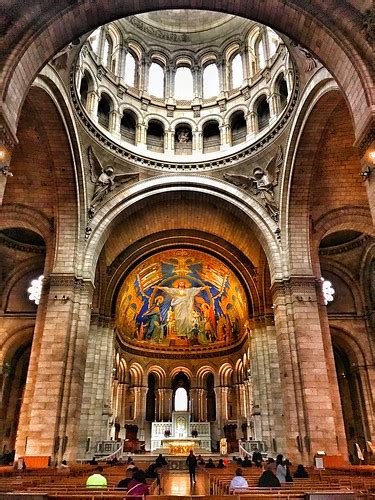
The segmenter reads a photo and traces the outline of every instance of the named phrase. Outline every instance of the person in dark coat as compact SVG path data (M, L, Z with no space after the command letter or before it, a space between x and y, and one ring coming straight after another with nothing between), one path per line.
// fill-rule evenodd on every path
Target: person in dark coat
M192 484L193 482L196 483L196 479L195 472L197 465L197 460L192 450L191 449L188 458L187 456L186 463L188 466L190 478L190 483Z
M259 487L279 487L281 486L280 482L273 472L270 470L265 470L259 479L258 484Z
M209 458L209 459L206 465L205 464L205 468L214 468L216 467L214 463L213 462L212 458Z
M226 467L224 463L223 459L219 459L219 461L217 467L217 468L221 469L219 468L224 468Z
M299 464L294 474L294 478L309 478L309 474L308 473L302 464Z
M262 467L263 458L262 455L256 447L255 449L252 456L252 460L256 467L260 468L261 467Z
M247 454L246 456L242 462L242 467L252 467L252 462L249 458Z

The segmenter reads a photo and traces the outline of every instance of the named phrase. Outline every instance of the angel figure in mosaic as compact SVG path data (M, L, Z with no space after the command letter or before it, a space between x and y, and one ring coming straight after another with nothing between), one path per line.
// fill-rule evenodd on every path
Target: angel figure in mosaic
M278 207L274 195L274 187L277 186L281 166L283 158L282 149L280 145L277 152L277 153L268 163L265 169L259 167L255 167L252 172L252 175L248 176L240 174L224 174L225 180L243 188L244 190L249 189L253 195L259 195L267 211L276 222L278 221Z
M90 168L90 181L95 184L94 192L89 206L94 207L101 202L108 193L113 190L115 186L133 180L139 180L139 174L135 173L129 173L115 174L113 167L109 165L104 168L95 154L92 147L89 145L88 152L88 156Z

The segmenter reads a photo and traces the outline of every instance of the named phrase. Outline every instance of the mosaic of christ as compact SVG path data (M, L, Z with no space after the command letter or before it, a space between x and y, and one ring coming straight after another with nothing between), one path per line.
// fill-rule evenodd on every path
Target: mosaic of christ
M232 271L215 257L196 250L177 249L165 251L152 256L136 267L126 279L121 288L116 311L116 326L118 330L128 342L139 344L158 344L166 346L195 346L226 345L234 342L242 336L248 315L247 300L242 286Z

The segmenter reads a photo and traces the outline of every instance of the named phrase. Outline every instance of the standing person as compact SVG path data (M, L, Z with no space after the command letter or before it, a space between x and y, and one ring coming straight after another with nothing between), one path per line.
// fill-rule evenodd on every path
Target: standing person
M261 468L262 466L263 458L260 452L256 447L255 449L252 456L252 460L254 463L256 467Z
M287 472L286 468L283 463L283 456L282 454L278 454L276 458L276 476L281 484L286 482L286 476Z
M103 470L103 466L98 466L95 470L93 474L89 476L86 482L86 488L95 488L99 489L103 488L107 488L107 480L102 474Z
M191 449L188 458L187 456L186 463L188 466L190 478L190 483L192 484L193 482L196 483L196 479L195 472L197 465L197 460L192 450Z

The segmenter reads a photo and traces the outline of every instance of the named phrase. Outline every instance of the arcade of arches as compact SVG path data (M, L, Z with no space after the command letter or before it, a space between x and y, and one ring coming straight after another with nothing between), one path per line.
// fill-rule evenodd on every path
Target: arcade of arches
M155 422L168 434L173 412L188 413L197 433L207 432L208 448L215 450L223 436L235 451L238 439L262 441L270 453L283 452L293 459L309 464L317 450L356 462L355 442L370 462L370 444L375 442L374 399L375 253L375 151L374 134L373 13L370 1L340 0L310 2L273 0L266 3L243 0L211 12L176 9L180 3L172 0L132 2L96 0L45 2L11 2L5 18L4 50L1 68L0 231L1 290L0 331L0 449L16 450L16 456L50 456L53 463L91 457L98 441L123 438L133 447L143 442L146 450L152 450ZM215 9L215 2L202 0L199 8ZM185 1L184 8L194 8L194 1Z

